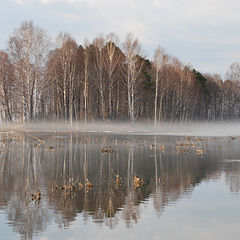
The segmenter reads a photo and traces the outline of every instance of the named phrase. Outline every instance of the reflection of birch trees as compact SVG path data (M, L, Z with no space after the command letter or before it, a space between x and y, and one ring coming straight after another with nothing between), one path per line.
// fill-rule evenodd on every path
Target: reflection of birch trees
M213 152L219 146L212 144L211 151L205 156L204 160L199 158L194 151L176 155L176 142L160 137L133 137L119 136L116 140L116 136L106 136L80 135L72 133L65 136L56 134L56 136L46 135L42 143L28 135L17 137L7 137L2 146L2 151L0 157L0 189L3 194L0 197L0 208L4 207L8 209L8 218L12 223L13 228L23 236L30 238L39 231L46 229L50 218L54 218L60 228L69 227L71 222L75 221L77 216L82 216L85 222L91 221L108 226L112 228L121 221L125 221L127 228L138 222L142 215L143 207L143 202L153 201L154 207L157 213L161 213L167 205L175 202L183 196L191 193L195 185L205 179L210 179L218 176L217 160L222 158L221 153ZM233 163L225 166L226 180L232 191L239 192L238 163ZM66 195L61 187L70 180L83 183L84 187L73 193ZM43 193L41 201L31 201L31 193L39 190ZM146 184L136 187L133 180L136 175L144 179ZM111 146L113 151L109 153L102 153L101 149L105 146ZM85 178L93 183L93 187L88 189ZM121 176L121 181L116 185L116 175ZM52 148L48 148L51 142ZM149 148L151 143L153 147ZM231 151L231 145L228 150Z
M49 212L46 207L44 202L32 202L32 193L42 189L41 186L42 171L40 158L38 158L38 153L31 143L27 142L25 136L17 137L18 142L12 142L8 140L6 147L8 151L5 156L5 161L3 164L5 171L0 173L3 177L5 174L5 181L0 184L4 184L7 191L5 192L9 194L7 203L8 209L8 218L11 223L12 221L13 230L19 233L23 239L30 239L38 232L42 231L46 228L49 221Z
M225 170L225 176L226 182L229 187L231 192L236 192L234 193L240 192L240 163L238 162L233 162L235 161L226 163Z
M140 209L138 205L136 205L135 195L134 180L134 168L133 170L134 164L134 149L133 142L131 142L131 144L129 148L128 159L127 178L127 194L125 198L125 201L124 206L122 212L123 219L125 220L126 224L127 227L131 227L131 224L133 220L136 224L140 216Z
M162 155L160 151L159 153L159 147L157 142L157 138L158 137L154 136L154 158L155 176L155 183L154 200L154 206L157 212L157 213L161 213L163 211L162 196L161 185L160 187L161 181L161 175L159 175L159 164L161 169L161 171L164 176L164 170L162 164L161 165L159 163L159 159L161 164L162 162Z

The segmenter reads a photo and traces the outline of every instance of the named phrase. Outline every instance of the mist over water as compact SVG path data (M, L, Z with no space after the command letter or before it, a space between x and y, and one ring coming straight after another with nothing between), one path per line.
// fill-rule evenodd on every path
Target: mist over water
M0 131L39 131L46 132L50 131L54 132L85 132L100 133L131 134L159 135L187 136L240 136L240 123L235 121L223 122L194 122L172 123L165 123L167 122L160 123L155 127L152 122L138 122L134 125L128 122L123 122L119 121L109 122L94 121L90 123L79 122L71 124L68 122L49 122L44 121L40 122L37 122L21 124L0 124Z

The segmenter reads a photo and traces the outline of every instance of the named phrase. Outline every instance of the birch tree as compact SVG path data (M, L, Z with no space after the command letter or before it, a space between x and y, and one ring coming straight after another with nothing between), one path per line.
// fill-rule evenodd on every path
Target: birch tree
M11 121L13 120L12 112L13 104L13 97L12 99L14 84L14 70L12 65L6 52L0 51L0 100L4 114L4 120Z
M170 83L169 85L170 79L170 71L168 66L170 57L166 54L163 57L162 68L161 73L161 77L159 80L159 87L158 92L159 98L158 117L158 121L162 121L163 119L163 104L164 98L167 94L168 96L167 92L170 92Z
M8 49L11 60L14 65L17 79L19 84L18 85L21 97L22 107L22 121L25 122L25 120L31 120L36 117L37 111L38 97L41 90L41 83L43 75L43 70L45 61L46 53L48 52L49 44L49 38L44 30L35 25L30 21L26 21L21 24L20 28L14 30L13 34L10 38L8 44Z
M157 125L157 118L158 100L158 94L159 80L160 70L163 64L163 60L165 52L164 48L158 47L155 52L153 65L155 74L154 78L155 82L155 92L154 109L154 124L155 128Z
M125 54L125 63L126 81L128 96L128 113L132 124L134 124L136 119L135 102L136 95L137 81L142 69L143 63L143 59L140 57L141 53L141 46L138 40L139 39L134 39L131 33L128 33L125 41L123 45L123 49Z
M77 44L71 37L69 34L65 33L61 33L58 37L58 41L62 42L61 43L61 47L59 51L59 62L62 72L61 80L62 80L63 103L64 109L64 116L65 122L68 118L69 120L71 125L73 121L73 100L74 86L74 82L76 75L76 62Z
M84 59L84 93L83 91L84 99L84 119L85 125L87 122L87 112L88 96L88 86L89 70L89 44L87 40L85 40L85 44Z
M105 43L105 41L103 37L98 37L94 39L93 44L95 48L94 64L95 71L96 75L96 80L95 78L96 83L100 96L101 112L102 116L102 120L105 120L105 92L104 94L105 90L104 65L104 54L103 50Z
M225 75L225 79L228 80L240 83L240 64L236 62L234 63L232 63L229 68Z
M112 102L113 102L112 98L113 86L115 82L116 78L117 71L116 71L119 65L119 60L120 56L118 53L118 48L116 44L119 42L118 37L113 33L111 33L106 36L106 40L107 42L105 48L105 57L106 67L108 82L108 113L110 120L112 117L113 111L112 106Z

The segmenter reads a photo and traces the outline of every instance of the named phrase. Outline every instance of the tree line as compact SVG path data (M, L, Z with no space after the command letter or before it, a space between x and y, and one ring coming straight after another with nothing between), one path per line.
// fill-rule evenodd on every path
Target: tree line
M143 54L140 42L131 33L127 34L126 38L121 44L116 34L112 33L105 36L98 36L92 42L86 41L81 46L67 33L59 33L54 44L45 31L30 21L22 22L19 28L14 30L8 41L8 48L4 51L0 51L0 117L2 121L26 122L36 120L63 120L72 123L76 121L109 120L130 120L133 124L137 120L151 120L156 125L164 121L178 122L200 120L211 120L209 121L236 119L240 119L240 93L239 89L240 73L240 65L237 63L231 64L224 81L219 74L204 74L183 63L177 58L169 54L161 47L156 48L153 60L147 59Z

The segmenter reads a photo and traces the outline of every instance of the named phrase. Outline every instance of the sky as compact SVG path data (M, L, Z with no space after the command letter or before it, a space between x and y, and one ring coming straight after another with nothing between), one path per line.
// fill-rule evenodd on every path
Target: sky
M155 49L159 46L165 48L168 53L176 57L185 64L189 65L204 73L216 73L224 75L232 63L240 61L240 16L239 12L240 8L240 0L117 0L8 0L0 0L0 49L6 49L8 39L15 28L19 28L22 22L27 20L31 20L37 25L45 30L54 39L59 32L67 32L76 40L78 44L83 44L85 37L91 41L96 37L101 34L105 35L111 32L117 33L122 43L128 32L132 32L136 38L140 39L144 53L147 58L152 59Z

